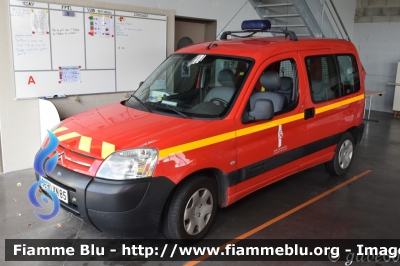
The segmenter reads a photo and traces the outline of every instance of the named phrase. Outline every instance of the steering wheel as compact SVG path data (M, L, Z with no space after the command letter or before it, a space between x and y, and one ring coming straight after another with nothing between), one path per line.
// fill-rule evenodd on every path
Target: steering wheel
M216 97L213 98L208 101L212 102L216 101L220 103L226 107L227 105L228 107L228 102L223 99Z

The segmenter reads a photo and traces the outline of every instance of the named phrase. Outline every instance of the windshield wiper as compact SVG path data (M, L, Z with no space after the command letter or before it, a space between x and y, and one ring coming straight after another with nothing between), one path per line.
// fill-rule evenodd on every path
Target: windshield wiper
M164 104L163 106L175 112L181 116L185 118L190 119L190 117L176 109L170 106L171 105Z
M141 103L141 104L145 109L147 111L151 113L153 112L149 110L146 106L144 102L143 102L137 97L133 94L130 96L134 98L134 99L140 103Z
M160 108L165 108L173 111L178 114L184 118L190 119L192 118L182 112L165 103L163 104L159 102L148 102L147 104Z

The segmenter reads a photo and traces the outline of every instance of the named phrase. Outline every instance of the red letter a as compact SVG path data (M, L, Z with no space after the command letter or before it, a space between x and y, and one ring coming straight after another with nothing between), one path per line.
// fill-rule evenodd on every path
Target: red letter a
M28 85L32 84L30 83L36 84L34 78L31 76L30 76L28 81Z

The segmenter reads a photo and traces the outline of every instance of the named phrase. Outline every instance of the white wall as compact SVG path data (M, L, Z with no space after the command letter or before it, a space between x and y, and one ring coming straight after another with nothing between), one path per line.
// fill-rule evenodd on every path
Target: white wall
M251 5L245 0L133 0L107 0L107 2L122 4L129 4L151 8L171 9L175 11L175 15L178 16L190 17L208 19L217 19L217 32L218 34L240 9L245 4L243 8L225 29L226 30L240 30L241 22L247 19L259 19L259 17Z
M34 157L40 146L40 134L39 111L38 100L32 100L18 101L14 100L15 95L11 40L9 10L8 1L1 0L0 3L0 115L1 143L3 162L3 168L4 172L8 172L14 170L29 168L33 166Z
M388 23L378 23L356 23L354 27L354 36L353 40L359 52L362 62L367 73L366 80L366 89L376 91L386 91L386 94L372 98L372 110L387 112L392 112L393 101L395 87L386 84L390 82L395 82L397 70L397 63L400 62L400 22Z

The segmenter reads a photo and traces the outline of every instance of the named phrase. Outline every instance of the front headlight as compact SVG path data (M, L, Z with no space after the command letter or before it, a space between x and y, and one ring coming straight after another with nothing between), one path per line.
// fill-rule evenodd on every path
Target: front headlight
M97 172L96 177L116 180L137 179L142 178L151 177L155 168L158 158L158 150L153 148L137 148L139 149L124 150L115 152L108 156L106 160L102 164Z

